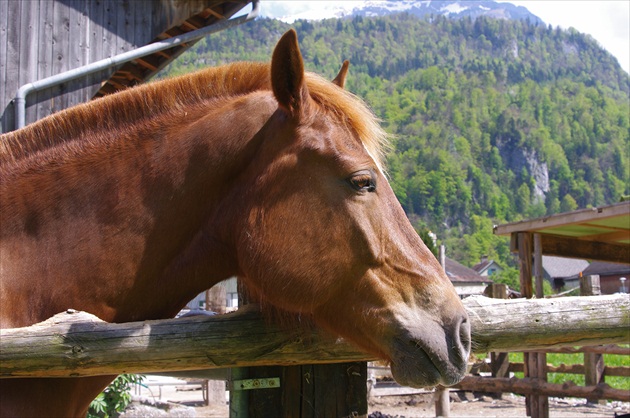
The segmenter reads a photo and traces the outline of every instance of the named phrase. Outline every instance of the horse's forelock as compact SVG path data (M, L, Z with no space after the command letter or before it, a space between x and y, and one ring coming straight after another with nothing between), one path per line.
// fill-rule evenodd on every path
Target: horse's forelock
M353 130L357 133L364 146L379 168L384 172L384 158L389 146L389 136L381 127L378 119L361 99L346 90L340 88L329 81L313 73L307 73L307 86L312 98L324 109L336 115Z

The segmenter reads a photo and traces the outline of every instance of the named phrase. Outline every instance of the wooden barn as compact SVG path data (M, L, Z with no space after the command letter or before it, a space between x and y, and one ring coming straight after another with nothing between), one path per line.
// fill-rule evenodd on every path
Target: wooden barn
M13 0L0 2L0 133L8 132L60 110L145 81L152 76L204 35L254 19L258 10L258 1L233 0ZM246 16L230 19L239 12L246 13L250 2L252 11Z

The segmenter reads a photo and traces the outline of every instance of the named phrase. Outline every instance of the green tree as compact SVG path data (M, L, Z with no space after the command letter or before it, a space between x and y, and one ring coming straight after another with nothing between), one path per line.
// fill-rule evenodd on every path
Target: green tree
M576 210L578 207L577 203L573 197L569 194L566 194L562 199L561 203L560 204L560 211L563 212L568 212Z
M492 280L496 283L500 283L505 284L511 289L516 291L520 291L520 286L519 269L511 267L505 267L502 271L497 273L492 276Z

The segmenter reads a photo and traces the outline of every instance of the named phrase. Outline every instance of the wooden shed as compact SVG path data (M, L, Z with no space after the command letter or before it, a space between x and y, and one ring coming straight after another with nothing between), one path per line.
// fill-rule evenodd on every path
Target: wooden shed
M242 0L225 1L221 0L14 0L0 2L0 134L16 129L15 103L18 91L23 86L131 51L144 46L184 35L193 31L221 24L253 2ZM24 122L28 124L57 111L145 81L193 44L194 39L189 42L106 68L78 78L34 91L25 100Z
M513 252L524 251L519 244L519 235L539 235L541 242L541 254L590 260L597 260L618 263L630 263L630 201L625 201L613 205L590 208L507 224L495 226L494 235L511 235L511 248Z
M542 255L602 261L623 264L630 264L630 201L624 201L613 205L583 209L494 227L494 235L509 235L511 239L511 251L518 253L519 258L521 293L527 298L543 298L542 282L543 278ZM545 380L546 352L530 352L524 353L525 377ZM533 394L526 397L526 412L533 417L549 417L549 406L547 396ZM593 376L597 376L600 372L588 372ZM595 365L598 361L591 361L590 365Z

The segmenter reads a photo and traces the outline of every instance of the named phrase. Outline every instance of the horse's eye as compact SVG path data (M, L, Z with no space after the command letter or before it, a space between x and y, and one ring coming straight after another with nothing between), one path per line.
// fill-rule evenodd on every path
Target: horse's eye
M353 188L358 191L369 192L374 192L376 189L376 185L373 174L372 172L365 170L356 173L350 178L350 182Z

